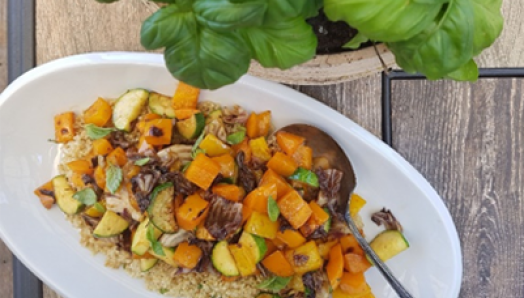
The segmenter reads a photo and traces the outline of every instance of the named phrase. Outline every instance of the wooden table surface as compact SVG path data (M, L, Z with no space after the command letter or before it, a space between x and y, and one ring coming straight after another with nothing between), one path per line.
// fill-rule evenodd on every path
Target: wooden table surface
M394 81L393 86L393 147L427 178L442 197L450 211L458 230L464 258L464 275L460 297L467 298L496 297L524 297L524 166L524 79L485 79L475 83L412 81ZM142 51L138 36L141 21L150 14L154 6L142 0L128 0L110 5L101 5L92 0L38 0L36 12L36 52L38 64L68 55L94 51L119 50ZM381 135L380 74L348 83L327 86L295 86L301 91L336 109L376 135ZM504 0L503 12L506 19L506 27L501 37L493 47L478 59L482 67L524 67L524 0ZM0 241L0 297L12 297L11 253ZM5 28L6 12L5 1L0 2L0 91L6 85L6 37ZM44 298L59 297L51 290L44 286Z

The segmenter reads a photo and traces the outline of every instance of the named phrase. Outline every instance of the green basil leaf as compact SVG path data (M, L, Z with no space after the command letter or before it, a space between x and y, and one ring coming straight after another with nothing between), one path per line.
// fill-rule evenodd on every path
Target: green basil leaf
M273 222L275 222L277 221L280 214L280 211L276 201L274 200L272 196L269 196L268 199L268 207L267 205L269 219Z
M241 31L244 38L247 42L255 59L264 67L277 67L283 69L287 69L298 64L304 63L315 56L317 44L317 39L310 25L301 17L290 19L262 27L257 27L242 29Z
M150 243L153 250L155 254L162 256L166 256L165 255L162 245L155 239L154 234L155 234L154 227L153 225L148 225L148 229L146 235L147 238Z
M143 166L147 164L150 161L150 157L146 157L138 160L136 160L134 164L138 166Z
M346 48L355 50L360 48L362 43L369 41L369 38L363 34L359 32L357 35L352 38L349 42L344 45L343 44L343 48Z
M502 32L504 20L501 12L502 0L469 0L473 3L474 17L474 26L475 30L474 37L474 46L473 55L475 56L481 53L486 48L492 45L493 43Z
M267 279L261 282L257 287L259 289L274 291L279 291L285 288L290 281L292 277L284 277L274 276L272 277Z
M105 213L106 211L106 209L101 203L97 202L94 205L95 209L99 212L101 213Z
M227 142L232 145L238 144L242 142L245 138L246 134L246 131L245 130L241 130L227 136L226 139Z
M268 8L264 24L269 25L273 23L280 22L283 20L294 18L299 16L303 19L305 19L316 16L322 6L322 0L268 0Z
M152 192L150 196L150 201L154 200L159 193L164 190L170 187L173 187L173 183L169 182L167 182L162 184L161 184L155 187Z
M251 26L258 26L262 24L268 5L266 0L246 0L233 2L228 0L216 0L212 1L206 0L196 0L193 5L193 7L197 20L205 27L215 30L229 30Z
M474 60L472 58L470 61L458 69L446 75L446 78L452 79L458 81L475 81L478 79L479 73L478 67Z
M87 206L91 206L97 202L97 196L95 192L92 188L88 187L81 190L77 192L73 195L73 198L77 200L83 204Z
M197 26L194 14L191 10L178 3L176 4L172 4L161 8L147 19L143 23L141 29L141 44L147 49L152 50L187 42L194 43L190 39L193 34L196 34L197 30Z
M310 185L314 187L319 187L319 184L317 175L313 172L309 170L302 168L299 167L289 178L289 179L294 180L296 180Z
M451 0L446 6L441 15L431 26L412 38L404 41L388 43L388 47L395 55L397 64L408 72L421 72L429 79L439 79L465 65L473 56L473 52L474 24L473 20L474 16L473 6L470 0Z
M365 1L359 0L324 0L324 11L327 17L333 21L344 21L352 27L356 29L372 40L387 42L394 42L408 39L428 28L439 13L443 5L448 0L398 1L370 0Z
M219 33L207 28L199 28L199 31L178 31L176 34L170 33L178 39L167 47L164 54L167 67L174 77L189 84L202 89L215 89L234 82L247 72L251 59L251 55L245 41L240 37L236 31L232 31Z
M119 188L123 178L123 174L121 169L117 166L112 164L111 163L106 171L106 185L111 194L114 194L118 189Z
M112 132L116 130L115 128L107 128L99 127L95 125L90 123L91 124L86 124L84 127L86 131L86 133L90 139L95 140L103 138L110 134Z

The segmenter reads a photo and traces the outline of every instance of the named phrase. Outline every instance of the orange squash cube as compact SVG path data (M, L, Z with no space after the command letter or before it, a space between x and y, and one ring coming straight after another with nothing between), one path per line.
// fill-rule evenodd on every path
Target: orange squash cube
M271 111L265 111L257 115L258 125L258 134L259 138L261 136L266 137L268 134L271 127Z
M286 258L290 263L293 267L296 274L302 274L320 269L323 265L323 260L320 256L315 241L309 241L303 245L293 250L285 251Z
M358 243L356 239L353 235L349 234L339 239L344 254L348 253L352 253L364 256L365 254L363 250Z
M120 147L118 147L112 151L106 158L106 159L109 164L118 165L119 167L123 167L127 162L127 157L125 151Z
M332 289L337 289L340 283L343 272L344 261L342 251L340 244L337 244L330 250L328 263L326 267L326 272Z
M244 163L248 164L251 160L252 154L251 147L249 146L249 142L248 138L246 138L240 143L232 146L232 147L234 155L235 156L241 151L245 152L244 153Z
M176 208L175 213L177 222L181 228L186 230L191 231L197 227L207 216L209 210L208 208L209 202L203 199L199 194L195 193L195 194L188 196L184 201L180 207Z
M177 248L172 258L183 267L191 269L196 267L202 256L202 251L199 247L195 245L191 245L187 242L182 242Z
M200 89L192 86L180 81L173 97L173 107L175 110L186 109L196 109L198 98L200 93Z
M289 223L294 227L292 228L298 229L307 222L307 221L312 214L312 211L310 207L294 189L287 194L277 202L278 206L283 217L287 219Z
M100 155L104 156L108 154L114 150L114 149L110 142L106 139L99 139L93 141L93 151L94 155Z
M275 184L266 184L266 185L258 187L248 194L244 200L243 205L252 210L267 214L268 212L267 208L269 195L275 200L277 196L277 188Z
M242 200L244 198L245 192L243 188L236 185L228 184L219 184L212 187L212 192L226 199L234 202L238 202Z
M342 291L348 294L355 295L364 294L370 291L369 285L367 283L364 276L363 272L352 274L354 273L344 272L341 277L339 286Z
M357 215L362 208L367 203L366 200L357 194L353 193L351 196L349 210L351 216L354 217Z
M68 163L67 164L68 168L75 173L92 175L94 171L92 167L91 162L86 160L76 160Z
M55 199L53 197L43 193L42 191L46 192L44 191L52 192L54 189L52 181L48 181L48 182L39 187L34 190L34 194L39 197L41 203L46 209L50 209L53 205L55 203Z
M236 170L236 166L234 158L229 154L224 154L219 156L213 157L212 158L216 163L220 165L221 169L221 173L224 178L234 177Z
M253 211L251 215L244 226L244 231L264 238L271 239L275 239L279 226L279 222L272 222L267 215L256 211Z
M355 273L364 272L371 267L371 264L365 256L353 253L349 253L344 255L344 267L347 271L351 273Z
M283 232L279 231L276 236L278 240L279 240L286 245L286 246L290 248L294 248L298 247L306 242L306 239L297 231L288 229Z
M262 262L265 268L274 274L278 276L285 277L292 276L294 273L293 267L289 263L282 252L278 250L266 257Z
M294 159L288 156L281 152L276 152L267 163L267 167L273 170L280 175L284 176L285 177L291 176L296 170L298 166L297 166Z
M299 147L305 142L305 138L286 132L282 131L280 131L276 134L277 140L277 142L279 146L287 155L292 156Z
M216 177L221 171L221 167L214 161L210 158L203 154L198 154L186 171L185 174L186 179L187 179L201 188L205 190L209 188Z
M75 114L72 112L67 112L54 116L55 134L55 141L59 143L66 143L74 138L75 132L74 124L75 122Z
M330 253L331 248L339 243L338 240L331 240L331 241L320 243L318 245L319 253L323 259L327 260L329 256L329 251Z
M256 139L252 139L249 141L249 145L251 149L252 154L252 158L256 158L261 161L263 162L267 162L271 157L271 152L266 141L264 137L260 137Z
M172 131L172 119L155 119L146 122L144 129L144 136L147 143L153 145L167 145L171 143Z
M105 189L106 183L106 175L105 171L102 167L98 166L97 166L94 172L94 178L96 183L100 188Z
M154 113L147 113L149 114L145 114L137 124L137 128L140 133L143 134L145 129L145 125L148 121L156 119L160 119L163 118L159 115Z
M306 169L311 170L313 161L313 152L312 148L309 147L304 145L302 145L297 148L292 157L298 166Z
M112 109L110 104L102 98L98 98L84 113L84 122L87 124L93 124L99 127L104 127L111 118L112 114Z
M278 200L288 193L294 189L286 182L284 178L271 169L268 169L264 174L259 183L259 186L263 186L269 184L275 184L277 187L277 200Z
M322 225L328 220L329 220L329 214L314 201L312 201L309 205L312 211L312 215L311 216L306 223L300 229L301 233L306 237L308 237L318 228Z

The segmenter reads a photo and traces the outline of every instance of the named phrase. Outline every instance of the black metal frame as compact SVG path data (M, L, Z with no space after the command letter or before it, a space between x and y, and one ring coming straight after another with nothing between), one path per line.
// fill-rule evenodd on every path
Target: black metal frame
M36 0L8 0L8 80L11 82L25 72L35 66L35 4ZM392 82L398 80L423 80L426 78L419 74L409 74L402 71L395 70L382 74L382 137L384 142L392 146L392 96L391 92ZM43 298L42 284L15 256L13 259L13 272L14 298ZM501 68L497 69L480 69L480 78L524 78L524 68Z

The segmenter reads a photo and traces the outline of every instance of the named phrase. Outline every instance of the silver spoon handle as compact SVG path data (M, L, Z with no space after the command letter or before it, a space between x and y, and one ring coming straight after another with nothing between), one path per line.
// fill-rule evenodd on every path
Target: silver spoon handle
M356 225L347 210L344 215L346 223L347 223L352 233L355 237L360 245L373 262L374 264L396 292L400 298L413 298L411 295L395 277L387 266L377 255L360 233Z

